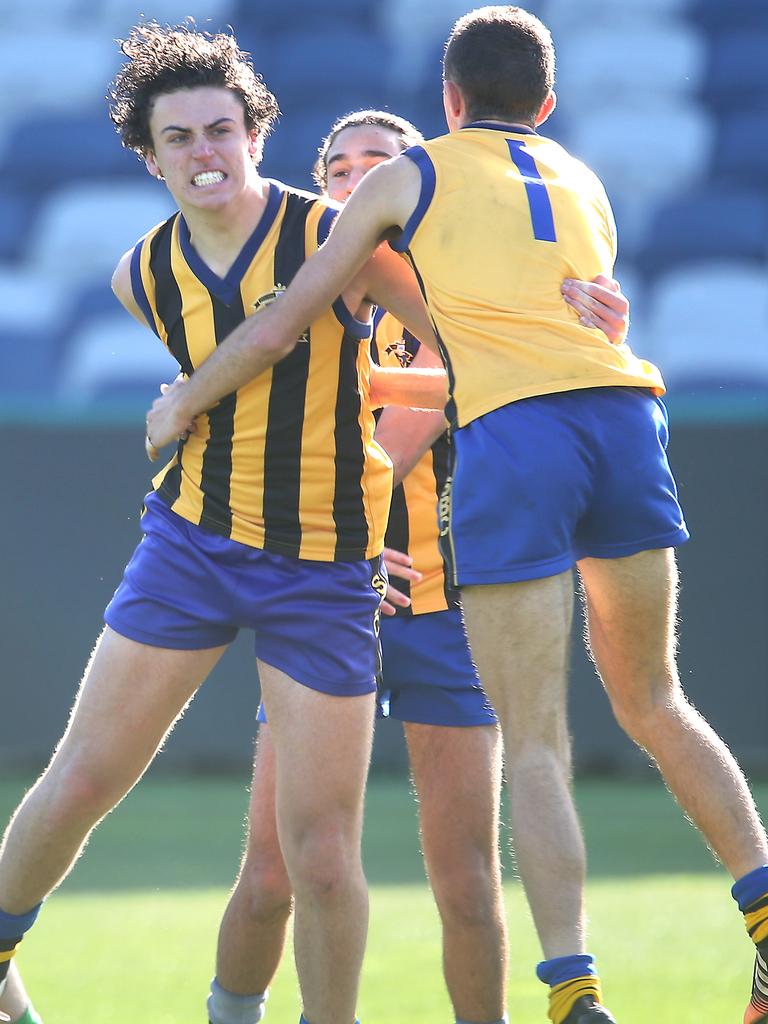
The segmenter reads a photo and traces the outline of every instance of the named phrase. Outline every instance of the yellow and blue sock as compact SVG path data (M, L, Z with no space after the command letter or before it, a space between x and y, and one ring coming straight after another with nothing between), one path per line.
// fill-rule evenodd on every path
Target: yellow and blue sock
M754 943L759 947L768 937L768 865L764 865L750 872L735 882L732 888L732 894L744 916L747 930Z
M29 911L20 915L10 914L0 909L0 993L3 990L11 961L15 955L19 944L28 930L32 927L37 917L42 904L38 904Z
M763 865L737 880L732 888L732 894L744 916L746 928L756 947L756 957L750 1002L746 1012L750 1019L763 1020L768 1013L768 865Z
M602 1003L602 994L600 982L594 963L594 958L588 954L574 954L543 961L537 965L536 971L538 979L550 986L549 1009L549 1017L553 1024L564 1024L577 1000L585 996L591 996L598 1003Z

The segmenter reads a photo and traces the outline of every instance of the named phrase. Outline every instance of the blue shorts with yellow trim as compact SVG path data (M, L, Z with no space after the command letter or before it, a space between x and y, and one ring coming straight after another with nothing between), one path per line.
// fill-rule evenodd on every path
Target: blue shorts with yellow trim
M665 405L644 388L610 387L569 391L516 401L482 416L454 433L454 473L443 500L442 549L458 585L503 583L547 577L564 572L584 557L620 558L646 550L680 545L689 538L666 454L668 423Z
M410 616L382 617L381 634L383 661L383 674L379 697L380 715L408 722L442 726L474 726L496 724L496 716L482 687L472 660L460 609L453 609Z
M322 562L296 559L268 552L216 535L178 516L154 492L146 497L142 526L145 535L125 569L123 579L105 612L105 621L115 632L141 643L166 649L195 650L230 644L242 627L254 630L256 656L309 688L346 697L374 691L380 666L378 626L383 577L379 559L351 562Z

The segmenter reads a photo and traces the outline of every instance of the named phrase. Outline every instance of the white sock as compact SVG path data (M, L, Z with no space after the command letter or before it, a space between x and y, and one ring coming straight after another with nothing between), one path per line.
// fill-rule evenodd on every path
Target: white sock
M265 1011L265 1003L268 996L268 992L246 995L239 995L226 991L215 978L211 983L211 988L207 1003L208 1015L210 1024L258 1024L262 1021Z

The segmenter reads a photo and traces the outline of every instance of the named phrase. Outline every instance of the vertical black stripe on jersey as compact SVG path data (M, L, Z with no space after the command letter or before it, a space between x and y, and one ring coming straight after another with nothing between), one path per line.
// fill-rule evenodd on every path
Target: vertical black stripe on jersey
M311 340L310 334L310 342L299 341L292 352L273 366L265 443L263 512L265 534L264 549L299 557L301 541L301 529L299 509L301 473L301 451ZM286 207L274 253L274 286L288 286L306 258L305 234L306 220L313 204L303 196L287 193Z
M155 281L155 309L166 333L168 347L186 375L193 372L182 314L182 295L172 271L171 258L172 234L175 217L171 217L159 230L152 239L150 246L150 269ZM178 445L176 465L171 468L164 478L158 492L169 504L173 504L179 497L181 485L181 453L184 441Z
M456 408L453 396L455 387L455 377L448 351L441 338L435 322L430 312L425 285L410 251L406 249L406 254L413 269L436 336L439 350L447 372L449 392L449 398L444 410L445 417L452 426L456 426Z
M203 502L200 523L218 533L231 534L232 516L230 501L232 465L232 450L234 435L234 420L237 400L236 393L231 393L222 398L207 414L209 423L209 436L202 459L200 487L203 497ZM220 344L246 317L239 291L229 306L214 294L210 292L216 344Z
M337 557L347 560L362 560L366 557L369 535L362 485L365 463L365 453L359 418L361 410L357 364L359 345L364 343L345 331L341 344L337 398L335 413L335 484L333 514L337 535Z
M155 305L158 316L164 326L169 350L179 364L185 374L190 375L193 371L182 313L182 295L172 270L171 254L174 218L170 218L153 237L150 247L150 268L156 283L156 294Z
M409 519L404 487L401 483L393 490L385 539L385 546L404 553L408 553L410 541ZM388 580L392 586L410 598L411 594L410 581L393 576ZM412 615L412 608L396 608L396 615Z
M453 457L452 444L449 433L447 431L432 445L432 460L433 470L436 482L436 496L439 498L443 491L447 480L451 474ZM443 585L446 602L449 608L457 607L459 603L459 595L457 590L453 587L450 569L443 557ZM438 516L437 509L435 509L435 516Z

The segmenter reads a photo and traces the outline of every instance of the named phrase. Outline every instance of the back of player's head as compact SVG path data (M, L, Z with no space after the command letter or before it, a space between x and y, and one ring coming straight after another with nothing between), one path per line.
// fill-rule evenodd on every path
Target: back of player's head
M153 149L149 123L154 99L160 95L203 86L223 87L235 93L242 102L246 128L265 137L279 114L277 102L253 67L248 54L241 50L233 36L226 33L210 33L197 30L191 20L181 25L163 26L151 21L134 27L126 39L120 41L121 51L128 59L110 86L108 94L110 117L117 129L123 144L143 156Z
M554 83L555 57L551 34L544 24L532 14L518 7L504 5L483 7L468 13L457 21L447 42L444 57L444 78L458 87L464 99L470 120L496 119L509 122L533 124Z
M384 128L392 131L398 137L402 150L425 141L424 137L415 126L404 118L387 111L373 110L361 110L343 116L334 123L318 149L318 156L314 164L312 174L316 185L322 191L327 190L328 178L327 158L329 152L339 134L346 129L363 126L370 126Z

